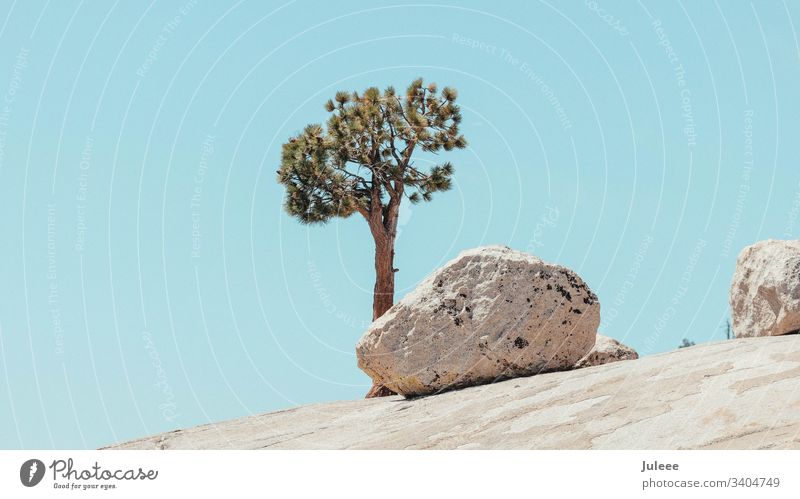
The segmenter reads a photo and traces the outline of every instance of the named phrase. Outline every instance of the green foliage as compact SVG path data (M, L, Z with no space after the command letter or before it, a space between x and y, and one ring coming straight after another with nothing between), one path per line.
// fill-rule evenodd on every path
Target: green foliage
M678 348L684 348L693 346L697 343L686 338L684 338Z
M388 195L388 203L396 206L404 196L412 202L429 201L433 193L451 189L454 167L448 161L425 171L414 166L412 156L415 150L434 153L464 148L468 144L459 131L461 115L459 106L455 104L458 92L446 86L439 92L435 83L426 85L418 78L408 88L404 96L398 96L391 86L382 91L372 86L361 93L340 91L325 103L325 109L331 114L325 127L313 123L283 145L277 180L286 187L285 209L305 223L325 222L333 217L347 217L358 211L366 217L376 209L383 209Z

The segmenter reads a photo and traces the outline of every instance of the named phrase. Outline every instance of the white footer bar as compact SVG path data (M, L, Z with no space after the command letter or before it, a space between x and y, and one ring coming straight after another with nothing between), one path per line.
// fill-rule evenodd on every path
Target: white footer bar
M0 451L0 498L53 497L187 497L191 493L201 497L336 497L380 499L440 497L549 497L580 497L650 497L750 497L767 498L800 497L800 451Z

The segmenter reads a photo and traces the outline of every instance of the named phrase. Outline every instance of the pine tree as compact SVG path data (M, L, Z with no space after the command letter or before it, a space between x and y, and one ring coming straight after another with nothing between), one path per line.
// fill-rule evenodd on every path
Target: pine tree
M324 223L335 217L346 218L358 212L367 222L375 245L375 282L373 300L373 321L381 316L392 306L394 297L394 251L400 203L406 198L412 203L431 200L433 193L450 189L454 168L448 161L425 170L416 166L411 158L415 151L435 152L466 148L467 142L459 132L461 113L456 101L457 91L446 86L439 91L435 83L424 85L421 77L410 84L404 96L397 95L393 87L388 87L382 92L373 86L362 93L340 91L324 105L330 115L326 127L313 123L283 145L278 180L286 188L285 209L302 223Z

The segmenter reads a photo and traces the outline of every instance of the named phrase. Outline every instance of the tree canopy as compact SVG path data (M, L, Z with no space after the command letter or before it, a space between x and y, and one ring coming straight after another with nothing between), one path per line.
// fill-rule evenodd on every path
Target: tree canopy
M371 223L380 221L388 231L392 222L390 214L405 196L412 203L430 200L433 193L450 189L454 167L447 161L427 169L417 168L411 158L415 150L433 153L466 147L467 142L459 132L461 113L456 101L457 92L448 86L438 90L436 83L425 85L420 78L411 83L404 95L398 95L392 86L382 91L372 86L362 93L341 91L325 104L325 109L331 114L325 127L319 124L311 124L283 145L278 181L286 187L285 210L304 223L323 223L334 217L347 217L358 211Z

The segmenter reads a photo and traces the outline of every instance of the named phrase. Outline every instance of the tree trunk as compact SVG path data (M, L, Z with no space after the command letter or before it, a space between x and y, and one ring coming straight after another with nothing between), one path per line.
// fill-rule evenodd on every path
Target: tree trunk
M385 213L381 213L370 221L370 227L375 243L375 271L376 277L373 298L373 321L379 318L393 305L394 295L394 249L398 212L398 203L390 203ZM382 385L374 383L365 398L370 398L394 395L397 393Z
M371 388L366 395L365 398L369 399L370 398L375 398L395 395L397 394L383 385L373 383Z
M375 265L376 279L374 287L373 304L373 321L379 318L393 305L394 291L394 237L388 237L381 240L376 240L375 257Z
M394 291L394 236L381 238L379 237L375 239L375 263L376 279L374 288L373 303L373 321L380 317L393 305ZM395 395L396 393L382 385L373 383L373 385L364 398L374 398Z

